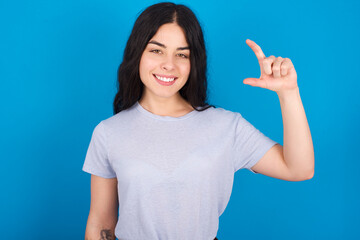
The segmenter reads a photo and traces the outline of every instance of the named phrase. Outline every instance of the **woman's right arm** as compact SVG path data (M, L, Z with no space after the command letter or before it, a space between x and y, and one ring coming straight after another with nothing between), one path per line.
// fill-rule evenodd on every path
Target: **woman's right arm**
M85 240L116 240L115 233L114 233L116 224L118 219L118 205L117 182L117 178L103 178L95 175L91 175L91 199L90 210L86 227L85 234Z

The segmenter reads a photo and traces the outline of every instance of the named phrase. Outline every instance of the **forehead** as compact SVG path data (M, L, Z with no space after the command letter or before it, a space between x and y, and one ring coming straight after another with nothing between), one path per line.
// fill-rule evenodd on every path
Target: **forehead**
M180 47L184 47L188 46L188 44L186 40L185 34L183 30L180 26L175 23L169 23L161 26L156 33L150 40L155 40L163 44L167 47L176 47L176 48Z

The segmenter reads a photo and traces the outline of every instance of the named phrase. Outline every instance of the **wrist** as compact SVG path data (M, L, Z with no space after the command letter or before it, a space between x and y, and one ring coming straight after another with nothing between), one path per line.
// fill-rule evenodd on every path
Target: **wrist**
M280 100L285 100L290 98L294 98L292 97L300 95L298 86L292 89L285 90L277 92L276 92Z

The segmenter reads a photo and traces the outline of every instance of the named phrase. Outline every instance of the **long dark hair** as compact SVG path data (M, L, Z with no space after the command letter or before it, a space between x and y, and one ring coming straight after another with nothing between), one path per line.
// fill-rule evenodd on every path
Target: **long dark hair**
M188 80L184 86L179 91L180 95L197 111L202 111L210 107L216 107L207 103L207 59L204 39L201 27L194 13L186 6L179 4L179 5L169 2L165 2L152 5L145 9L136 20L124 51L123 60L118 69L117 84L118 91L113 102L113 110L114 114L131 107L141 98L143 92L144 86L140 79L139 72L139 67L141 56L149 41L156 33L160 26L167 23L176 23L184 30L186 39L190 49L190 60L191 68Z

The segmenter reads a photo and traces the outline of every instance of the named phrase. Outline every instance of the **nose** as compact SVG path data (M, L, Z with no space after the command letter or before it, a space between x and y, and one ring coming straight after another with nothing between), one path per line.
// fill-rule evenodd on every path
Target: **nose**
M175 67L175 65L172 57L170 56L169 56L165 58L161 65L161 69L168 71L170 71L174 69Z

